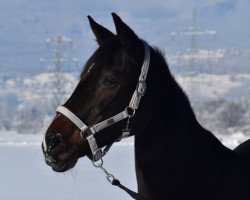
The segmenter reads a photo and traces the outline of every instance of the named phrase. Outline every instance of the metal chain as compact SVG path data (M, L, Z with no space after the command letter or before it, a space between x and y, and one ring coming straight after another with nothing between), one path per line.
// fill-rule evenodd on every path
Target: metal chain
M113 180L117 179L113 176L115 175L110 174L103 166L103 161L102 157L99 161L99 163L97 162L92 161L92 162L94 166L94 167L99 168L105 173L106 177L106 178L112 185Z
M93 165L95 166L93 167L99 168L105 173L106 177L106 178L112 185L117 186L121 189L128 193L133 199L138 200L146 200L148 199L143 196L129 189L120 183L120 181L115 178L114 175L110 174L103 166L103 159L100 159L100 160L96 162L92 161Z

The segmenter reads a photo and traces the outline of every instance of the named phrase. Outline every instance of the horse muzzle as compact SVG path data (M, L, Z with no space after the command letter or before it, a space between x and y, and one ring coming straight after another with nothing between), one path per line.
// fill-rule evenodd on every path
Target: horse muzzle
M63 140L61 135L59 133L51 134L50 132L47 143L45 140L42 143L42 148L46 164L50 166L54 171L59 172L63 172L68 170L75 166L76 163L78 159L77 153L66 145L65 144Z

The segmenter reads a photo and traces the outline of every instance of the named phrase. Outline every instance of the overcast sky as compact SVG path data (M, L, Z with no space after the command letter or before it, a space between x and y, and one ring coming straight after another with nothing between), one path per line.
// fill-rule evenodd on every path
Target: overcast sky
M138 32L150 41L159 45L163 44L163 48L167 48L170 39L169 34L175 30L185 30L192 22L192 10L195 5L197 9L197 25L202 29L213 29L217 31L218 35L218 41L220 45L231 46L241 46L250 47L250 0L171 0L150 0L138 1L128 0L121 4L121 1L109 0L110 7L114 7L123 18L126 21ZM106 25L107 15L108 13L105 9L104 12L96 13L94 10L93 16Z
M57 34L68 36L73 39L76 47L76 56L81 57L84 61L96 47L93 35L90 29L86 16L91 15L95 20L111 30L115 32L111 14L111 12L116 12L125 22L131 26L138 35L150 43L158 46L170 54L174 52L188 48L190 39L185 37L178 37L174 43L171 39L170 34L173 31L182 31L188 28L192 22L192 10L195 5L197 9L197 24L199 28L216 30L218 34L216 40L210 36L203 36L198 38L198 43L201 48L220 48L229 47L250 48L250 0L145 0L141 1L129 0L59 0L55 1L47 0L40 1L36 0L1 0L0 9L0 64L5 65L16 65L21 63L29 66L37 64L42 56L46 54L46 48L44 42L47 37L52 37Z

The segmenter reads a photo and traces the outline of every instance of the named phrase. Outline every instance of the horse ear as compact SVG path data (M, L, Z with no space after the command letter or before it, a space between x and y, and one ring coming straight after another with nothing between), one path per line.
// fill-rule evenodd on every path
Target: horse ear
M91 28L96 38L96 40L99 45L103 45L105 43L109 41L113 38L114 38L114 34L110 31L104 27L95 22L89 15L88 17L90 25Z
M134 32L128 25L124 23L118 15L114 13L112 13L112 15L115 25L117 33L117 35L120 41L127 51L128 52L130 52L135 49L136 45L139 45L137 44L141 42L140 41L138 37Z

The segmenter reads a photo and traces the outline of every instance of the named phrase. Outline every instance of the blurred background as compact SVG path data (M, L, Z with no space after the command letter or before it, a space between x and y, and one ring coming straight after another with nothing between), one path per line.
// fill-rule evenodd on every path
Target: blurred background
M250 37L249 14L250 0L178 0L174 1L166 0L145 1L119 0L93 1L77 0L40 1L30 0L0 0L0 151L0 198L5 200L24 199L96 199L101 197L105 199L128 199L127 195L107 184L104 175L93 168L87 159L82 159L74 170L63 175L55 174L49 167L45 166L41 152L40 144L47 126L54 115L56 107L65 101L69 97L78 81L79 75L85 62L97 47L93 34L88 24L87 15L91 15L100 24L115 32L111 12L115 12L142 38L164 51L172 73L188 95L200 123L215 134L226 146L233 148L250 137ZM124 183L136 190L133 151L133 137L115 146L111 154L107 156L107 165L120 176Z

